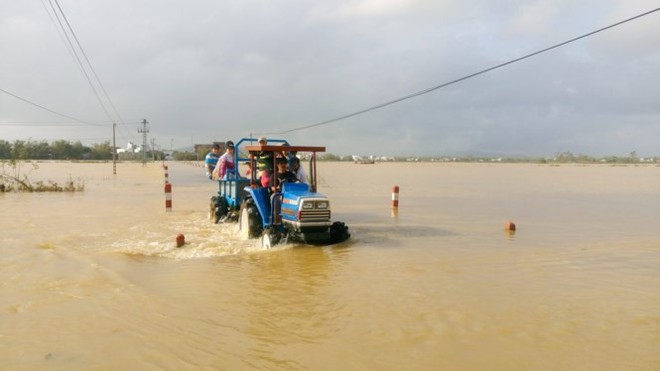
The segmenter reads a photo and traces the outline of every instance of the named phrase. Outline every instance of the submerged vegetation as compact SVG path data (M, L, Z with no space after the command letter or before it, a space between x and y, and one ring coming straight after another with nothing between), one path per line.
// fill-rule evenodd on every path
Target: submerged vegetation
M51 180L45 181L32 181L28 175L34 170L38 169L37 163L31 163L31 170L27 172L23 172L22 163L14 160L0 162L0 193L7 192L77 192L84 191L85 186L81 180L75 181L70 177L63 185Z

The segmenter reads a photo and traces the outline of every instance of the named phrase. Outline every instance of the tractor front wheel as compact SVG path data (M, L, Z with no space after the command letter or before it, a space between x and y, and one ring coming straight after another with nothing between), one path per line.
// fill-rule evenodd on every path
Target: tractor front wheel
M265 230L264 229L261 239L261 246L263 250L269 249L276 245L279 242L280 238L279 234L269 229Z
M331 225L330 230L330 235L332 243L339 243L344 241L351 237L348 231L348 226L345 225L345 223L336 221Z

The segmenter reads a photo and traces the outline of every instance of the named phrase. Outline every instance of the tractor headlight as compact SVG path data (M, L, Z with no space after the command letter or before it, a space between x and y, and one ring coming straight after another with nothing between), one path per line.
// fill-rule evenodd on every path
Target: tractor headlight
M309 202L306 202L302 204L302 209L306 209L305 210L309 209L313 209L313 203Z
M319 209L327 209L328 207L329 206L327 201L320 201L316 203L316 207Z

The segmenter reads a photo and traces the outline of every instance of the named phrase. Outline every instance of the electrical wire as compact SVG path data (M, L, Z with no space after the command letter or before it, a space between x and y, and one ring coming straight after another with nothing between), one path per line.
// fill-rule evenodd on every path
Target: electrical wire
M80 123L92 126L107 126L107 124L96 124L86 121L64 114L55 111L41 105L33 102L27 99L21 97L6 90L0 88L0 91L15 98L44 110L59 116L69 119L73 120Z
M280 135L321 126L356 116L388 106L413 98L429 93L434 91L475 77L532 57L566 45L601 32L651 14L660 10L660 7L646 12L582 35L526 55L462 77L451 81L416 92L399 98L364 109L328 120L283 131L277 132L260 133L258 134Z
M53 27L57 32L60 40L75 63L76 63L74 52L71 47L67 42L65 38L65 34L63 32L62 28L58 26L53 16L44 2L46 0L40 0L41 4L49 18ZM84 72L81 65L77 64L78 68L82 74ZM52 9L52 3L51 6Z
M104 94L108 102L119 120L119 121L123 123L123 120L117 110L113 102L95 70L86 53L75 33L70 23L64 13L58 1L59 0L54 0L63 18L84 58L93 74L97 82ZM113 118L110 119L113 120Z
M10 126L33 127L70 127L89 126L89 124L75 123L0 123L0 126ZM95 124L100 126L103 124ZM106 126L109 124L105 124L102 126Z
M111 121L116 122L109 112L100 96L79 55L71 39L73 38L90 70L121 125L116 127L119 132L121 138L129 138L132 136L125 134L125 126L128 124L123 120L91 62L63 10L58 0L47 0L52 11L52 15L48 9L43 0L40 1L42 5L70 55L74 58L77 65L87 81L101 107L106 115ZM0 89L3 92L25 102L52 113L78 122L81 124L65 123L0 123L0 126L55 126L59 127L70 126L81 126L85 125L96 126L107 126L111 124L96 124L82 120L76 118L68 115L62 114L2 89ZM63 23L64 22L68 28L69 33ZM55 19L57 19L58 29Z
M61 28L64 33L66 39L68 43L73 51L74 56L87 81L95 96L98 102L106 115L110 120L114 120L109 113L97 91L78 54L64 26L60 17L51 0L49 0L50 5ZM59 10L61 11L61 9L57 3ZM62 12L62 17L66 19Z

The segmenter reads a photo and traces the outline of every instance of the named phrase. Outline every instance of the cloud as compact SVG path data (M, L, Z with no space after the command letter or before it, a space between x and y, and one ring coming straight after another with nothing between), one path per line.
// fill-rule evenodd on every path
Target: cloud
M61 3L87 53L124 120L135 123L146 117L151 123L151 134L164 144L174 138L175 147L201 141L234 139L251 133L283 131L328 120L456 79L648 10L647 1L500 1L375 1L319 2L199 1L185 4L172 1L106 1ZM657 20L660 12L538 56L410 100L332 124L287 134L296 142L323 145L340 154L363 153L439 155L465 151L547 155L563 150L591 154L628 154L633 147L641 155L660 154L660 145L648 139L658 132L657 88L660 84ZM2 88L66 114L98 122L109 122L43 7L37 2L9 2L0 16L0 65ZM3 127L3 139L95 139L108 134L108 128ZM0 123L61 120L5 95L1 97ZM123 140L140 140L136 125L122 125Z

